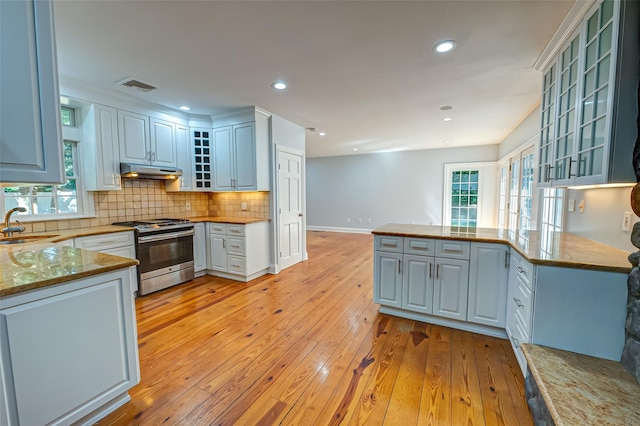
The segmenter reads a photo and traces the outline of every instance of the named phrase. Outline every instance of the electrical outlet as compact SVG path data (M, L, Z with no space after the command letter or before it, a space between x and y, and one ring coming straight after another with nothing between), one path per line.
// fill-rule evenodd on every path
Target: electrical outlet
M631 231L632 221L632 212L625 212L623 216L622 229L624 231Z
M190 202L186 202L185 206L185 210L188 211L192 210L191 209L191 207Z
M369 219L367 219L367 223L370 224L372 223L372 221L369 217Z
M347 223L351 223L349 222L351 221L349 217L347 217L346 220Z
M358 218L358 222L361 223L362 223L362 218Z
M241 202L241 209L242 211L246 211L247 209L247 203L245 202Z

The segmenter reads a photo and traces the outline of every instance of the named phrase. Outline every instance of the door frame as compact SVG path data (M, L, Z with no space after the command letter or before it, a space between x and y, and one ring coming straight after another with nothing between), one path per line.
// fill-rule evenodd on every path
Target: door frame
M305 152L279 144L274 144L273 181L273 187L271 207L271 217L273 218L272 235L272 249L273 257L269 272L273 274L278 274L282 269L282 265L280 255L280 218L278 201L280 192L279 165L281 153L286 153L299 156L301 157L301 198L302 208L301 239L302 261L308 260L308 254L306 248L306 162Z

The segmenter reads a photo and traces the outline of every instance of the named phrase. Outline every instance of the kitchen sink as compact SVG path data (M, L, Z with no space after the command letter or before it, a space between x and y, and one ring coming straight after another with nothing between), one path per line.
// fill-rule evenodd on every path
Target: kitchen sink
M0 238L0 245L21 244L38 241L44 239L56 237L57 235L30 235L25 236L20 236L8 237Z

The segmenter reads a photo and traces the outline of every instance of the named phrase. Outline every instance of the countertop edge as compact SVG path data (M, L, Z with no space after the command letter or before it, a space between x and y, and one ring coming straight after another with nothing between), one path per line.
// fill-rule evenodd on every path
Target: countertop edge
M536 366L534 361L528 351L529 344L524 343L520 346L527 362L527 367L533 376L546 404L548 410L552 418L557 425L562 423L560 419L559 415L552 401L545 383L542 378Z
M631 264L627 267L614 266L589 263L576 261L556 260L549 260L531 257L525 253L517 246L510 241L498 238L458 236L440 235L425 233L412 233L374 230L370 233L374 235L379 235L420 238L428 238L475 242L505 244L517 251L523 257L532 264L548 266L564 267L578 269L585 269L597 271L621 273L630 273L632 268Z

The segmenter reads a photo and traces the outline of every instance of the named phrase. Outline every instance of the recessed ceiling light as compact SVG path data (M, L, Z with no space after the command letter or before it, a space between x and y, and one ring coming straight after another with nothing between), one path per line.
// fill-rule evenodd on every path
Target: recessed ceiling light
M443 122L447 122L452 121L452 117L445 117L441 119Z
M277 81L271 84L272 87L277 90L282 90L286 89L287 86L286 83L285 83L281 81Z
M446 105L441 107L440 106L440 110L445 111L453 109L453 107L451 106Z
M353 148L353 151L358 151L358 148Z
M433 48L435 52L440 53L444 53L448 52L452 50L456 47L456 42L452 40L447 40L437 43Z
M452 141L450 140L446 140L442 142L447 145L450 144L451 144Z
M324 132L319 132L319 134L318 132L319 136L324 136L327 134Z
M185 105L181 106L180 105L179 109L185 111L190 111L191 108L187 106L183 106Z

